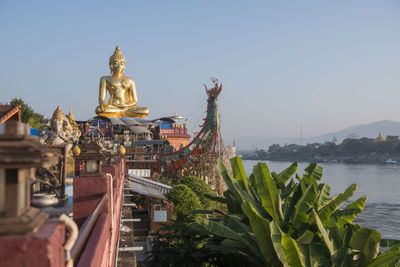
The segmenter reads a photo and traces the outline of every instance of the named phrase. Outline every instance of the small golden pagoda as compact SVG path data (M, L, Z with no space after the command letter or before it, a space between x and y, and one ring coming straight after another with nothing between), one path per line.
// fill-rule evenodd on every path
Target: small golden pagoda
M377 136L376 141L381 142L386 142L386 138L382 135L382 132L380 132L378 138Z
M73 131L77 131L79 130L79 126L76 122L74 118L74 116L71 109L71 104L69 108L68 119L69 121L73 130Z

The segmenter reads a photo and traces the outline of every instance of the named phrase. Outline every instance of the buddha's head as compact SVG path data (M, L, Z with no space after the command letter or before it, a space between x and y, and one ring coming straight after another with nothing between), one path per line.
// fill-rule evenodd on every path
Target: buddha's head
M112 74L122 74L124 71L126 61L125 58L120 51L120 49L118 45L115 50L113 55L109 57L109 63L110 69Z

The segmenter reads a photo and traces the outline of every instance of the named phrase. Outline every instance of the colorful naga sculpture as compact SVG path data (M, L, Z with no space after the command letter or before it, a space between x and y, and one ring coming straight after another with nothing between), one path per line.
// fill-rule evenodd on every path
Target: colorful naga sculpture
M172 180L181 177L191 175L197 176L203 179L218 191L222 191L222 185L216 170L216 161L217 157L222 156L224 148L220 134L220 115L218 105L218 96L222 90L222 83L220 86L217 79L211 79L215 86L209 90L205 84L205 90L208 97L207 114L201 129L195 138L187 145L179 150L169 154L159 154L159 163L161 167L161 177L168 177Z

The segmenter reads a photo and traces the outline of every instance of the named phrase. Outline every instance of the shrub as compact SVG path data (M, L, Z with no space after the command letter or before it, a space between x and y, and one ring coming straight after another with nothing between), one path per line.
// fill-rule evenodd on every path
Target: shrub
M215 194L212 190L210 186L201 179L195 176L188 176L186 177L180 181L180 184L186 185L187 186L196 193L204 209L211 209L213 206L214 201L213 201L206 197L206 195L210 195L215 196Z
M191 213L193 210L202 209L202 205L200 201L198 196L187 186L183 184L179 184L171 189L171 191L167 194L167 198L174 204L174 214L177 220L181 221L185 221L189 220L194 217Z

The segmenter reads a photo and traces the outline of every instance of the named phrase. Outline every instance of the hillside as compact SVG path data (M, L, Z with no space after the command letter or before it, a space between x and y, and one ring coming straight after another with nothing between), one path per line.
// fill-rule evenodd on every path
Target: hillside
M337 140L337 143L341 143L343 140L351 135L356 135L359 137L364 137L373 138L378 136L379 132L382 132L384 136L390 135L399 136L400 134L400 122L398 122L387 120L382 120L380 121L374 122L366 124L362 124L354 126L335 132L329 133L324 135L307 138L303 138L303 144L312 143L322 143L327 141L331 141L335 136ZM287 144L301 144L301 139L298 137L277 137L273 138L257 137L238 137L236 141L237 146L241 149L251 149L257 146L261 148L267 149L270 145L274 144L278 144L282 145Z

